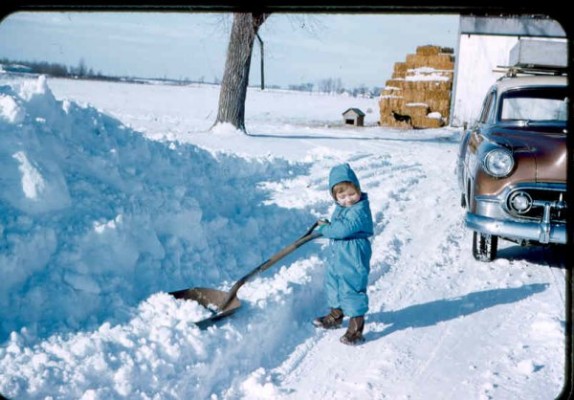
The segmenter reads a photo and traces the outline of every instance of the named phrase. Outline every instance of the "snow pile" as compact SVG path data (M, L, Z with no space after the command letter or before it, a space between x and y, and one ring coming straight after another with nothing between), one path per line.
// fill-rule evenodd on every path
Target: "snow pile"
M107 321L95 331L84 335L71 336L62 347L61 339L54 337L32 348L21 349L29 339L25 330L22 335L12 334L10 343L2 353L3 363L8 366L0 379L0 387L16 398L23 398L30 394L37 398L51 397L87 399L128 397L135 392L147 394L150 398L171 383L173 371L167 360L176 360L189 363L197 360L206 361L205 343L200 340L201 334L193 322L205 316L205 310L194 302L176 302L168 294L160 293L154 295L139 305L136 316L124 325L111 326ZM23 386L23 381L6 378L14 372L9 366L25 365L24 374L31 377ZM167 390L166 394L173 398L177 397L175 390ZM93 382L94 389L86 389L84 382ZM183 342L185 350L181 351Z
M0 186L0 261L4 277L0 281L1 339L27 325L28 334L48 335L56 330L91 328L105 320L123 320L128 309L153 293L195 286L209 285L237 277L268 256L268 250L296 236L312 222L312 216L304 211L279 209L275 206L261 206L269 194L259 186L264 180L280 181L287 176L307 170L307 165L278 160L272 163L264 159L245 160L229 154L215 156L194 146L147 140L118 121L90 107L55 99L43 76L36 80L0 87Z

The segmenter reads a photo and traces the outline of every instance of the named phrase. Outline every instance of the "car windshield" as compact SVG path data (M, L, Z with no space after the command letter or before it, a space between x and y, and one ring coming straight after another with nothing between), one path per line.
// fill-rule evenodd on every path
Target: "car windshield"
M568 98L565 88L557 88L545 88L519 89L508 91L502 95L499 116L499 121L513 121L520 120L530 122L544 121L547 122L567 122Z

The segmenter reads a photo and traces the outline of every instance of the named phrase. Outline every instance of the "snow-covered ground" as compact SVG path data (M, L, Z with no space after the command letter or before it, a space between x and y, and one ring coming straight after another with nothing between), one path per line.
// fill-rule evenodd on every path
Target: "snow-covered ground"
M13 77L3 74L0 85L0 393L12 399L444 399L554 399L564 384L564 254L555 249L525 248L502 242L497 261L478 263L471 256L471 233L464 227L454 171L460 131L452 128L404 131L378 127L378 100L294 92L249 90L246 107L248 136L222 125L209 132L216 115L218 88L210 86L164 86ZM309 321L326 311L322 284L327 243L323 238L307 244L240 288L241 310L203 332L194 324L205 312L198 304L173 299L167 292L189 287L210 287L228 291L235 281L304 233L317 218L330 216L333 205L326 188L329 169L339 162L350 162L370 197L375 229L364 344L352 348L338 342L345 329L319 331ZM344 126L341 113L351 106L366 111L366 128Z

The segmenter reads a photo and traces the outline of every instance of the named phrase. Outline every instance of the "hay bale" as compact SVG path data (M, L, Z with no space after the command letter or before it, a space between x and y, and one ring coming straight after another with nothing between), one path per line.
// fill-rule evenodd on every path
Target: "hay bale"
M454 70L454 60L452 55L446 54L440 54L433 56L424 56L416 54L408 54L406 61L407 65L411 68L431 67L436 69L445 70Z
M403 115L410 115L409 110L405 105L403 97L397 96L388 96L386 97L381 97L379 101L380 116L379 123L380 126L384 126L402 128L410 128L411 126L407 122L401 121L397 121L393 116L393 111Z
M426 46L421 46L417 47L416 52L417 55L426 56L431 56L438 55L441 51L441 47L432 45L424 45Z
M441 114L442 115L448 117L450 110L450 100L437 100L429 99L428 98L427 103L432 111L440 112Z
M382 90L379 102L380 114L379 125L401 128L411 127L407 122L396 121L392 115L392 111L405 115L409 115L414 126L418 128L436 128L444 125L449 116L454 70L454 49L431 45L418 46L415 54L408 54L404 62L395 62L391 80L386 81L386 87ZM438 116L440 118L430 118L429 115Z
M413 80L436 81L448 81L453 79L454 71L452 70L440 70L429 67L418 67L420 68L408 69L404 78L406 80Z
M405 75L405 73L401 73L393 72L391 76L391 79L395 80L398 79L404 79Z
M430 92L431 91L450 91L452 87L452 81L435 81L413 80L407 80L400 83L402 88L405 92L409 90L422 91Z
M401 96L402 98L402 89L398 87L388 86L387 86L381 90L381 96Z
M405 103L403 113L410 116L414 119L417 118L423 118L427 116L430 112L430 108L428 104L420 102L415 103Z
M401 95L410 102L427 102L430 100L436 101L439 100L450 100L450 90L433 90L422 86L422 88L416 85L412 85L414 86L402 90Z
M402 76L404 76L408 68L407 69L407 64L404 62L398 62L394 64L393 75Z
M404 79L400 78L396 78L398 79L393 79L387 80L386 85L388 87L395 87L401 89L401 90L404 89L404 85L405 83Z
M379 125L384 126L389 126L391 127L396 126L396 122L395 119L394 119L389 111L388 113L385 113L381 112L379 121Z
M424 122L425 127L430 128L436 128L443 127L445 124L443 120L434 118L425 117Z
M420 129L431 128L438 128L444 126L444 123L442 119L431 118L424 116L425 117L421 117L413 118L413 127L415 127Z
M382 96L379 100L379 104L380 114L390 115L392 110L399 112L398 110L402 110L404 106L404 98L399 96Z
M410 102L424 102L426 103L427 94L423 91L419 90L414 87L410 87L403 90L402 95Z
M448 104L450 101L449 91L438 91L437 92L433 92L425 93L424 101L431 102L436 105L441 104Z
M449 70L454 70L454 56L447 54L442 53L438 55L436 60L437 64L438 65L434 68L440 69Z

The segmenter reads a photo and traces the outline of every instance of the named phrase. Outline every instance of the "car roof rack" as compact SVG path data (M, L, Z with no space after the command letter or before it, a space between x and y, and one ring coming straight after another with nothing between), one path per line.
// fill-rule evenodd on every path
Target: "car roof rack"
M526 65L502 66L497 66L500 70L495 69L492 71L506 74L502 77L513 77L529 75L546 76L558 76L567 75L567 67L552 66L530 64Z

